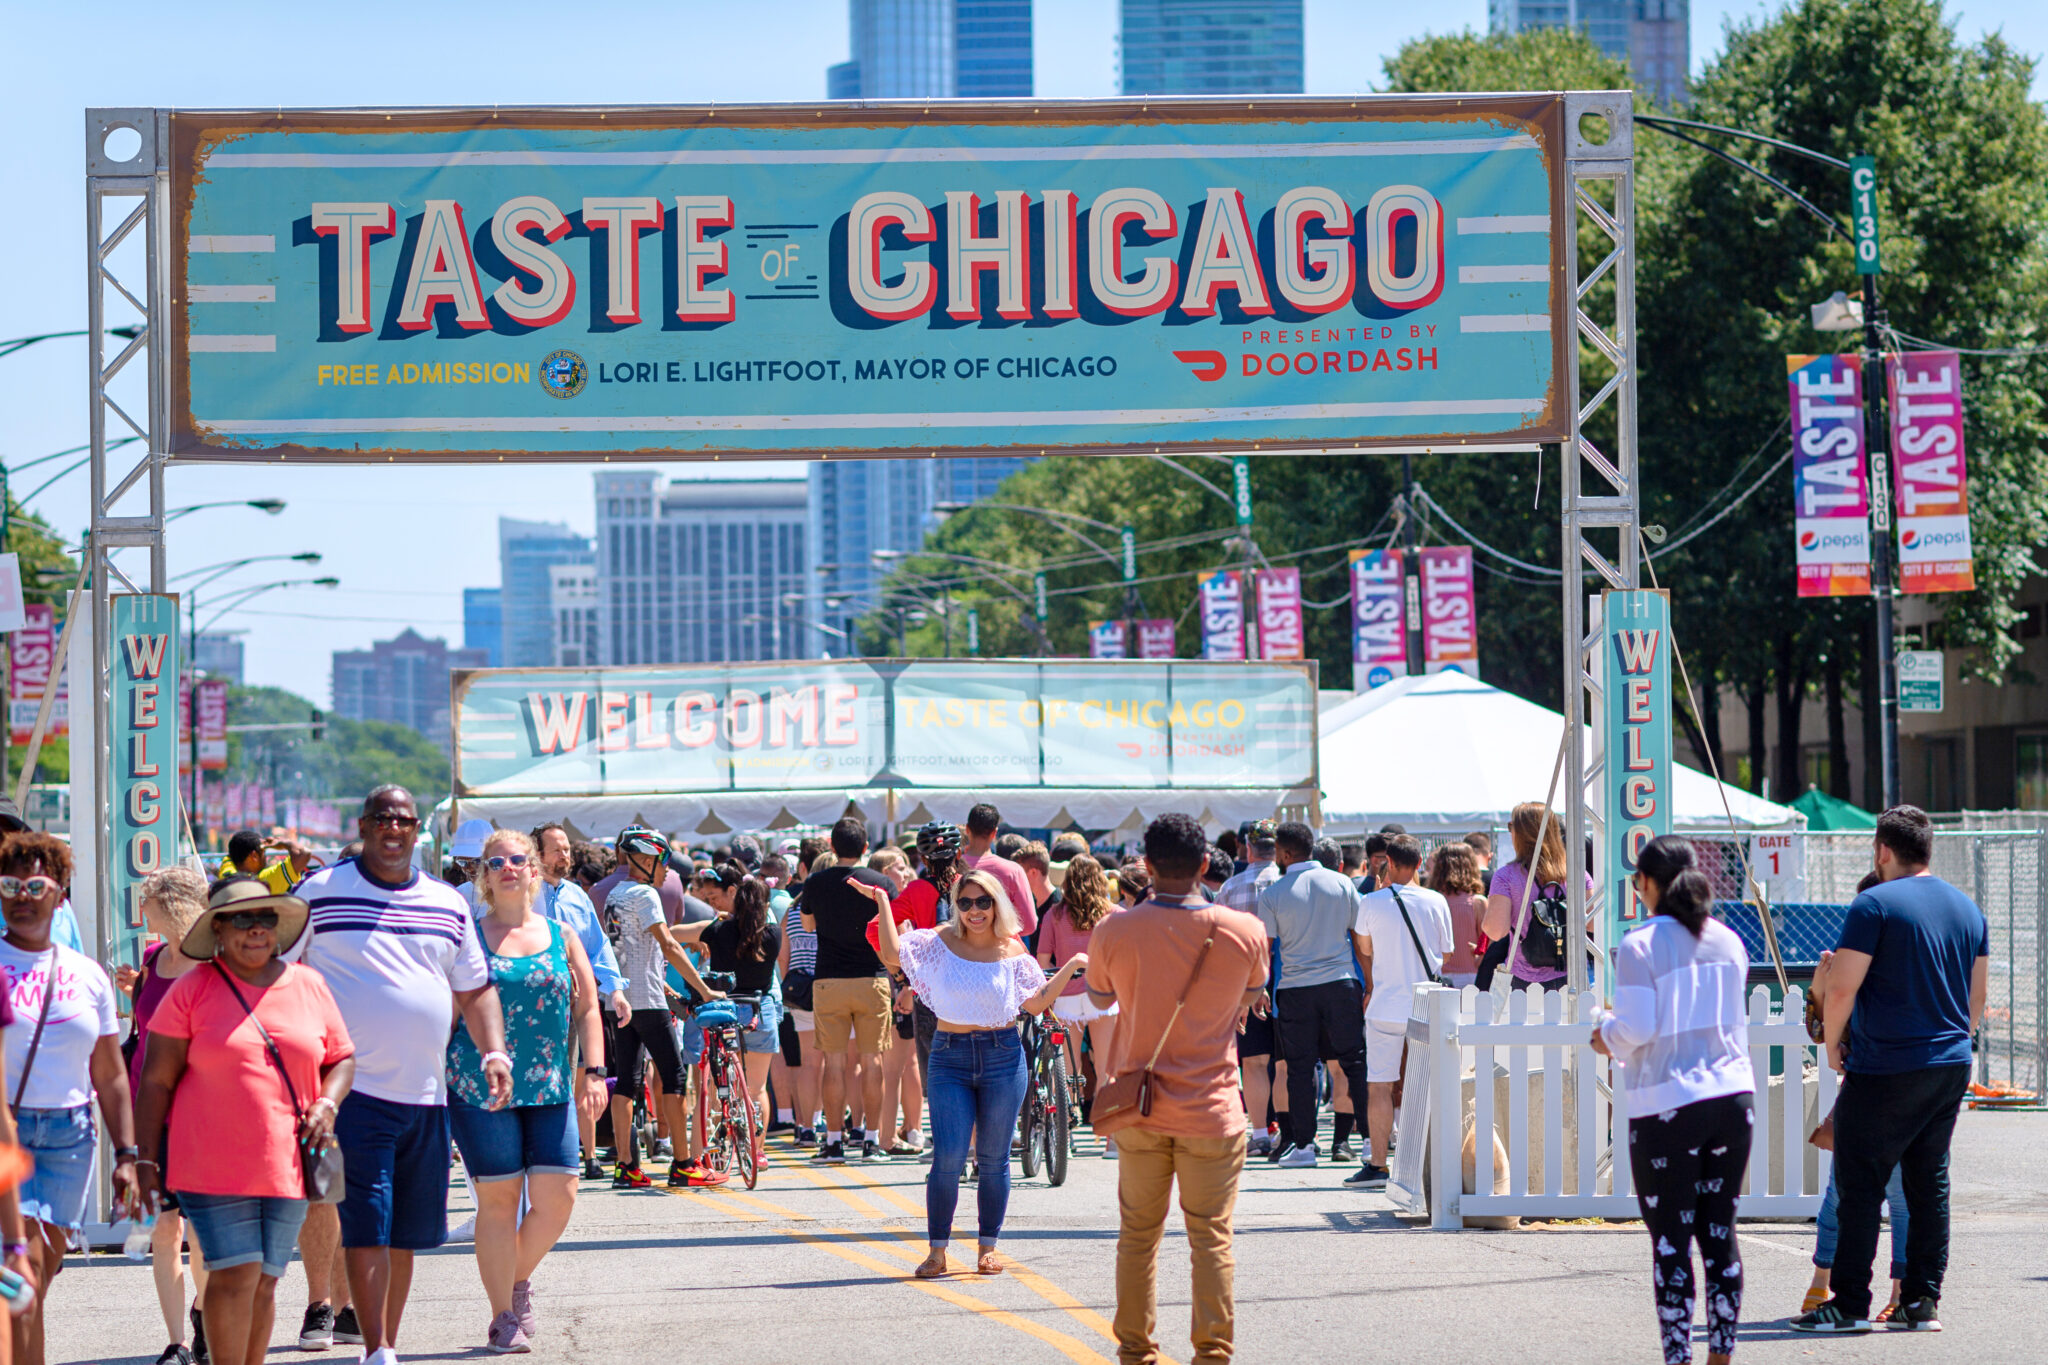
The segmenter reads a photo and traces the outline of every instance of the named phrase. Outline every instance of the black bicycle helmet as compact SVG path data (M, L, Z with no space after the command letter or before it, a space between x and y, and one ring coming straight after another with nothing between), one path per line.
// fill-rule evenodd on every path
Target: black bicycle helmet
M666 838L657 831L642 825L631 825L620 831L615 841L615 849L622 856L629 853L655 856L664 862L670 858L672 851Z
M916 837L916 846L921 856L927 859L957 859L963 843L963 833L959 826L944 822L934 821L921 826Z

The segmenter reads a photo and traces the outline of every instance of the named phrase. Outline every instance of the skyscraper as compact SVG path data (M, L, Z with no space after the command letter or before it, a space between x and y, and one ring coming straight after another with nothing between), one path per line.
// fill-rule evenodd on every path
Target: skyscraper
M692 480L667 483L653 470L607 470L596 475L598 653L602 663L616 665L711 662L803 657L802 602L812 576L806 546L806 487L799 480Z
M503 642L502 589L497 587L480 587L464 589L464 648L483 651L491 667L503 666Z
M1532 28L1567 27L1583 29L1603 53L1627 61L1637 82L1660 104L1677 104L1685 99L1689 60L1689 0L1489 0L1489 23L1494 32L1513 33Z
M523 521L499 518L502 639L499 661L506 667L547 666L553 662L555 625L551 602L550 566L557 564L588 564L592 562L591 542L563 523Z
M827 69L827 98L842 99L1028 97L1033 91L1032 0L849 0L851 58Z
M446 750L450 747L450 670L488 666L482 650L450 650L444 640L425 638L409 627L393 639L374 643L368 650L335 651L331 658L334 713L352 720L393 722L409 727Z
M1304 90L1303 0L1121 0L1120 55L1120 89L1124 95L1179 94L1299 93Z
M956 95L963 98L1029 97L1033 92L1033 0L955 0Z

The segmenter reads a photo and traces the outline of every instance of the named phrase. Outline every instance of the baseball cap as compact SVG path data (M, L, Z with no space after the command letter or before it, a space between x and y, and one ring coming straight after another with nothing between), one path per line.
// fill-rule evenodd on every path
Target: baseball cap
M1255 845L1274 845L1277 838L1277 822L1271 819L1267 819L1253 822L1248 833L1249 841Z
M450 850L450 856L456 858L478 858L482 856L484 843L493 831L493 827L487 819L475 818L463 822L458 828Z

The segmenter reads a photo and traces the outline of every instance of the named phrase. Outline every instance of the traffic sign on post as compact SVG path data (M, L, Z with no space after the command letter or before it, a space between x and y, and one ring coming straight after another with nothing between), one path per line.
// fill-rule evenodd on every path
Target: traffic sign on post
M1881 273L1881 265L1877 215L1875 159L1869 156L1850 157L1852 197L1852 231L1856 256L1856 272L1860 275L1876 275Z
M1902 651L1897 655L1898 705L1901 712L1936 713L1943 709L1944 656L1942 651Z

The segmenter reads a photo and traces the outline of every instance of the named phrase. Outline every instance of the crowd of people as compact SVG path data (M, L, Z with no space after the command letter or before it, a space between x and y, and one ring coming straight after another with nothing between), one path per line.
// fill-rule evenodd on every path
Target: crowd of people
M1120 1168L1114 1333L1124 1360L1157 1358L1156 1261L1176 1186L1193 1267L1195 1358L1228 1360L1234 1344L1232 1212L1247 1158L1291 1169L1357 1161L1342 1189L1385 1188L1414 989L1429 984L1558 988L1565 974L1542 917L1565 899L1562 831L1540 802L1512 812L1512 857L1497 867L1483 832L1425 847L1399 827L1340 845L1298 822L1257 821L1212 841L1191 815L1163 814L1123 849L1006 834L991 803L878 848L851 816L821 836L694 849L638 825L599 845L553 822L530 831L463 825L437 877L416 866L421 814L409 792L382 786L364 801L357 840L327 866L297 843L238 834L211 882L186 866L160 870L142 888L151 948L113 978L61 936L72 861L63 841L14 825L0 844L5 1107L0 1142L33 1158L33 1171L0 1165L0 1240L31 1301L13 1316L12 1358L43 1365L45 1306L86 1210L99 1115L112 1145L115 1201L145 1219L167 1341L158 1365L257 1365L272 1338L276 1284L296 1250L309 1285L299 1346L358 1345L368 1365L394 1365L417 1254L447 1242L452 1147L471 1190L485 1349L523 1353L542 1331L533 1282L588 1179L645 1189L661 1156L671 1187L715 1187L730 1178L691 1116L704 1039L695 1008L723 997L738 1005L745 1088L770 1135L817 1165L926 1161L927 1278L957 1273L949 1249L962 1184L975 1183L977 1251L966 1273L998 1276L1018 1116L1029 1084L1020 1016L1062 1020L1080 1111ZM1984 1002L1987 927L1975 904L1930 873L1927 817L1903 806L1878 820L1874 869L1813 986L1829 1062L1848 1077L1821 1141L1836 1151L1814 1287L1794 1330L1934 1329L1948 1243L1947 1151ZM1754 1124L1742 940L1717 918L1690 843L1667 835L1639 851L1634 887L1651 918L1615 946L1611 1007L1596 1018L1593 1048L1617 1061L1631 1114L1629 1158L1654 1252L1657 1311L1668 1363L1690 1361L1696 1242L1704 1270L1710 1363L1728 1360L1742 1304L1735 1217ZM1879 1206L1893 1206L1892 1304L1870 1314ZM1327 1150L1318 1141L1322 1072L1334 1126Z

